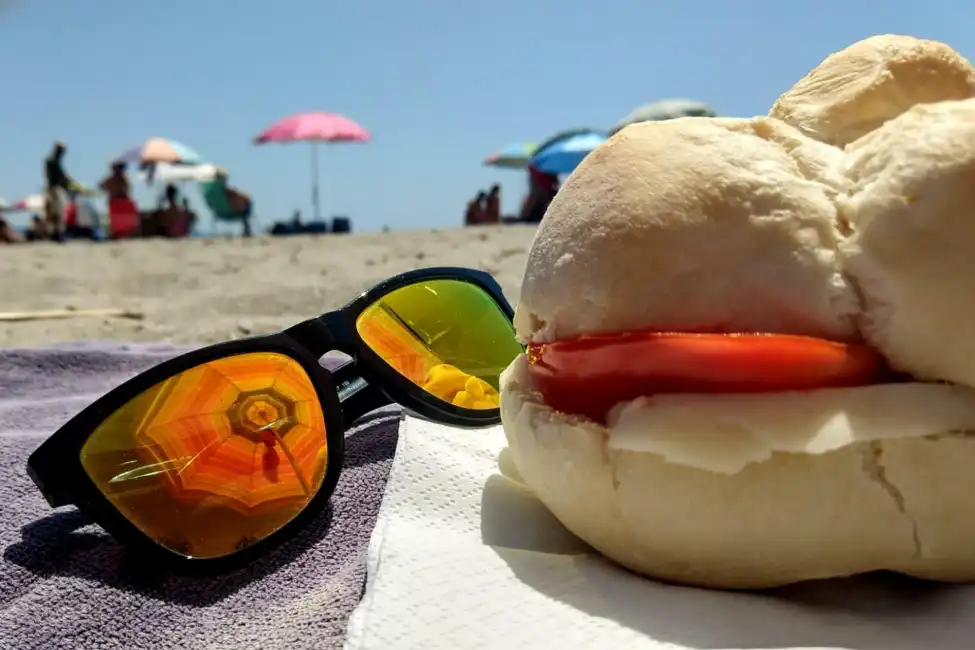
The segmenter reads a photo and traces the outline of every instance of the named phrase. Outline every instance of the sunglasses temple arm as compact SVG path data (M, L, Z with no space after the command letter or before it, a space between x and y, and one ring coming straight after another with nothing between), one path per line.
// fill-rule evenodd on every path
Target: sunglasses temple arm
M353 361L349 361L330 371L335 381L343 414L344 425L347 427L364 415L374 410L391 404L392 400L381 390L366 381L358 372Z

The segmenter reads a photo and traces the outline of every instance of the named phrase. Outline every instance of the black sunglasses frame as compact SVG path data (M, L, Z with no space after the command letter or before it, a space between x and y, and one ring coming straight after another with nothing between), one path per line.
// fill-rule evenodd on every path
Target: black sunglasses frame
M394 402L422 418L462 428L479 428L500 423L499 409L472 410L460 408L434 397L389 366L365 344L357 330L356 321L365 309L396 289L431 280L455 280L471 283L487 293L511 321L514 313L499 284L487 272L459 267L434 267L405 272L377 284L340 309L300 323L281 332L210 345L175 357L151 368L105 394L68 421L29 456L26 471L52 508L74 504L129 550L150 561L151 565L182 574L216 574L237 568L280 545L319 514L328 504L344 465L344 434L351 423L368 412ZM278 353L293 359L307 372L323 409L329 458L322 485L303 510L282 527L266 537L230 555L214 558L190 558L161 546L121 514L98 489L81 464L81 449L90 436L105 419L143 392L165 380L204 363L235 355L260 352ZM326 354L338 351L352 358L334 370L326 370L319 362Z

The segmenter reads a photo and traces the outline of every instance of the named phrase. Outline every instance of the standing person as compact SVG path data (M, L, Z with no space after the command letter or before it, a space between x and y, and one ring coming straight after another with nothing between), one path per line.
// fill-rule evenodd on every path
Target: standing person
M130 184L126 175L126 163L122 161L116 161L111 164L109 173L99 184L99 188L107 195L109 218L109 236L114 239L133 236L139 233L141 227L138 206L130 199Z
M115 161L110 166L109 174L99 182L99 188L105 192L110 203L114 201L131 201L130 196L130 185L126 175L126 163L123 161Z
M55 141L50 154L45 160L46 197L46 218L53 238L59 241L63 239L64 221L64 203L63 196L72 192L77 185L63 168L63 159L67 150L66 144L61 141Z

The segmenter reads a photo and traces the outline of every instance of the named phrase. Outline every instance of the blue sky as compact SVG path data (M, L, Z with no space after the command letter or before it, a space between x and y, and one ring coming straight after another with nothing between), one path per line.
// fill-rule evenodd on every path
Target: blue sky
M392 0L10 0L0 16L0 196L12 200L40 189L43 156L56 137L68 141L67 169L82 182L95 183L111 157L133 142L155 135L178 139L231 171L231 182L252 193L262 223L286 217L297 207L310 216L310 149L304 145L254 147L250 138L275 119L304 110L331 110L351 116L375 135L370 145L331 145L321 150L322 213L350 215L357 230L459 226L465 201L479 189L500 181L507 212L515 210L525 186L522 173L483 168L482 157L511 141L544 139L555 131L581 125L607 127L639 103L680 95L710 102L723 115L764 114L777 96L828 54L872 33L905 33L946 41L968 57L975 55L975 4L945 0L693 1L613 0L415 0L409 3ZM153 195L142 188L136 197L147 202Z

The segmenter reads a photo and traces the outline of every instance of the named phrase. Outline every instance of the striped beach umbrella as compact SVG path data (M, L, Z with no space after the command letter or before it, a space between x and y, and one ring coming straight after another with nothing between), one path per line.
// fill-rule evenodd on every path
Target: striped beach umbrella
M325 426L314 386L299 365L278 353L238 354L203 364L172 377L145 392L111 417L137 425L134 436L151 467L159 473L173 497L182 502L224 506L253 517L263 512L292 508L297 512L318 491L327 458Z
M523 169L527 166L529 161L538 148L538 144L534 142L518 142L509 145L491 154L485 158L484 164L488 166L511 169Z
M648 121L659 121L673 119L681 117L713 117L717 115L716 111L706 103L691 99L673 98L648 103L635 108L612 128L611 133L616 133L627 125Z
M200 155L187 146L177 141L159 137L152 137L126 149L112 160L140 166L161 163L184 165L192 165L201 164L203 160Z

